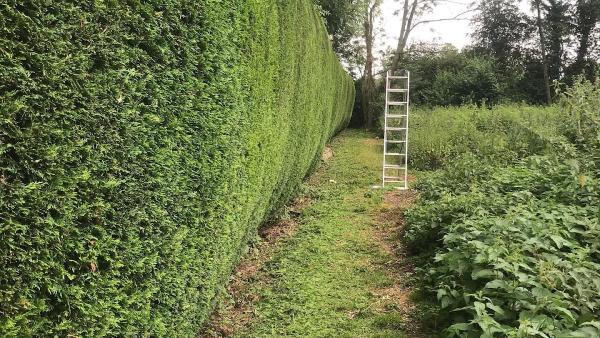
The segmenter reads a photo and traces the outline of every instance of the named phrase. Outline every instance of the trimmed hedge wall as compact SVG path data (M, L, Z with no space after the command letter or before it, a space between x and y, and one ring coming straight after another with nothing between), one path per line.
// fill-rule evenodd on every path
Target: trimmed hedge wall
M323 23L310 0L173 0L151 1L130 0L64 1L42 0L8 0L0 4L0 284L0 336L194 336L211 311L214 298L260 223L290 198L317 161L325 142L348 123L354 96L353 84L333 53Z

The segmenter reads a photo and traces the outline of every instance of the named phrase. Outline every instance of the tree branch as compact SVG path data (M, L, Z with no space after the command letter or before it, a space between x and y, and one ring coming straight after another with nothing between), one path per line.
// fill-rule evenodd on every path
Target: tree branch
M462 18L460 17L466 14L477 10L479 8L474 8L466 11L462 12L451 18L448 18L436 19L419 21L412 26L409 31L413 30L418 26L422 24L426 24L430 23L448 21L459 21L470 20L470 18Z

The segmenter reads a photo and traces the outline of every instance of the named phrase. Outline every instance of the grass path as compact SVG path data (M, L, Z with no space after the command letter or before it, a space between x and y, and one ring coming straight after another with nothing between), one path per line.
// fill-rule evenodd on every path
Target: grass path
M369 187L378 183L381 151L379 143L367 134L356 131L346 131L332 142L333 157L319 168L316 174L307 182L302 195L288 210L287 216L263 232L263 239L256 244L246 260L237 269L224 300L213 319L209 330L202 336L262 337L418 337L411 315L412 304L408 296L410 292L406 283L410 270L403 258L397 235L402 226L401 212L414 198L412 193L374 190Z

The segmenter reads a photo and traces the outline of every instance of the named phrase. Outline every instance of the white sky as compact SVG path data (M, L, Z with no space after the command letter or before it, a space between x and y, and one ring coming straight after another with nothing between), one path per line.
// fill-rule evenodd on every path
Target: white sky
M430 42L435 41L441 43L450 43L459 48L461 48L469 44L471 40L469 36L471 29L470 23L467 19L466 21L448 21L425 24L421 25L414 30L409 40L409 46L412 41L426 41ZM391 47L395 48L400 30L400 17L394 15L394 12L402 8L403 1L391 0L383 0L382 5L382 27L386 35L379 38L379 43L380 49ZM420 20L429 20L447 18L451 18L467 10L471 0L453 0L447 2L443 1L431 12L418 19ZM525 11L529 8L527 0L521 0L521 9ZM471 12L460 17L470 19L475 13Z

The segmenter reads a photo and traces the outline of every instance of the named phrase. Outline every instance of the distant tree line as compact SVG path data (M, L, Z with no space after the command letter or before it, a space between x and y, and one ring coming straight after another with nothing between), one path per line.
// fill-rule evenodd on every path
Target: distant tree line
M494 69L500 91L500 97L504 99L537 103L551 103L558 85L571 85L577 76L583 75L592 81L599 68L600 52L600 0L530 0L531 12L527 14L519 9L519 0L486 0L479 3L478 12L473 21L473 45L463 52L476 57L489 57L494 63Z
M412 101L418 104L433 105L458 105L472 102L492 104L500 102L515 101L536 104L550 104L559 88L571 85L576 77L581 76L593 80L600 69L600 0L529 0L527 8L523 9L519 0L475 0L468 11L476 12L472 19L472 44L460 50L449 45L427 42L407 43L409 34L415 27L430 21L419 21L420 16L433 8L437 2L432 0L399 0L398 19L402 24L398 45L394 50L384 51L380 60L383 71L374 71L374 42L378 37L377 30L372 27L377 21L380 1L368 0L316 0L323 12L336 50L357 81L358 93L355 122L370 128L381 107L382 79L385 70L403 68L411 70L413 75ZM443 18L451 21L457 18Z

